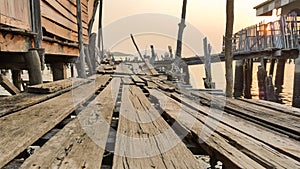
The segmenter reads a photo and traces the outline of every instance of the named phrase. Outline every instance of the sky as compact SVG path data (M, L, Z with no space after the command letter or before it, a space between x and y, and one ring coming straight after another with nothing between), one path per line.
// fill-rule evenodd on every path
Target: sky
M178 25L181 16L182 0L109 0L104 2L103 20L105 48L107 48L113 51L133 52L135 50L130 40L129 35L130 33L134 33L138 44L142 49L147 48L148 45L153 44L159 48L167 49L167 45L171 45L175 51L176 44L175 41L177 37ZM197 54L201 54L202 37L206 36L213 47L213 53L219 53L222 48L222 38L225 33L226 13L226 0L188 0L187 5L187 11L186 18L187 26L184 32L184 45L185 45L183 53L187 55ZM235 13L234 32L236 32L243 28L256 24L263 20L269 20L270 18L256 16L256 11L252 8L266 0L235 0Z

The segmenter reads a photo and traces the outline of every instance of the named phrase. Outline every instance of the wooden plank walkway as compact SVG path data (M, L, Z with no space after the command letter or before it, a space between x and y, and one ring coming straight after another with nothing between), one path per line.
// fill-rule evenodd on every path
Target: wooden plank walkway
M102 72L86 80L79 80L80 86L68 85L63 89L61 82L49 83L44 88L62 89L45 94L23 93L13 96L0 99L0 168L9 165L30 146L38 144L40 148L22 162L19 168L112 168L116 169L143 168L207 168L211 165L216 165L219 160L224 168L300 168L300 125L299 127L300 109L280 105L263 101L236 99L227 99L219 95L213 95L200 91L187 90L166 80L164 76L154 76L149 70L143 70L144 66L139 63L118 64L114 72ZM197 158L199 155L208 156L210 160L210 165ZM42 137L45 143L38 143ZM51 134L54 129L59 131ZM193 147L189 143L193 143Z

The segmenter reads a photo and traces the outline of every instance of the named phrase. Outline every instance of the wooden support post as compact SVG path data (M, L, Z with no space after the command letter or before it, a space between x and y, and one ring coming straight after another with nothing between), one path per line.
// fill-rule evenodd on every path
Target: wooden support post
M269 75L273 77L274 72L275 62L277 60L273 59L271 61L270 68Z
M28 67L29 81L30 85L42 84L43 82L42 78L41 65L40 58L37 51L35 50L31 50L25 54L24 58L26 63Z
M22 82L21 75L22 71L23 70L12 70L12 78L14 86L17 87L21 92Z
M243 96L244 82L244 60L237 60L236 63L235 70L235 74L234 91L234 96L235 98L239 98L239 97Z
M293 98L292 106L295 107L296 107L300 108L300 58L299 56L296 60L295 58L295 64L294 81Z
M266 100L266 82L265 82L267 75L267 73L264 67L264 66L259 65L258 67L257 76L258 81L259 93L259 99L264 100Z
M185 26L186 28L185 22L186 16L186 12L187 0L183 0L182 13L181 18L181 22L179 24L178 36L177 41L176 56L177 57L181 58L182 46L183 33Z
M104 57L104 50L103 35L102 23L103 9L103 0L100 0L99 11L99 18L98 33L98 45L100 52L101 50L101 54L100 58L103 59Z
M286 59L278 59L277 67L276 72L276 77L275 82L276 92L277 94L282 92L282 86L284 83L284 74Z
M169 54L170 54L170 58L173 59L173 54L172 47L170 46L168 46Z
M151 51L151 55L150 64L152 64L153 65L155 61L156 57L155 50L154 51L154 46L152 45L150 45Z
M11 83L5 75L1 74L0 75L0 85L11 94L14 95L18 94L19 92L20 94L20 90Z
M74 78L75 77L74 68L74 64L72 62L71 67L71 77Z
M97 66L96 49L95 51L96 47L96 37L97 39L96 33L92 33L89 38L89 46L88 44L89 50L89 54L92 66L94 71L96 70Z
M85 60L85 62L86 62L89 69L89 75L91 75L95 73L95 70L92 65L91 60L89 53L89 51L88 47L89 49L88 45L84 45Z
M277 98L275 96L275 92L273 82L272 77L270 74L267 78L266 76L266 94L267 100L271 101L275 101L273 102L277 101Z
M204 81L205 84L205 88L212 88L211 82L212 84L211 69L211 63L210 50L211 52L210 46L207 42L207 38L205 37L203 40L204 53L205 61L205 71L206 77Z
M51 68L53 76L53 81L57 81L60 80L65 79L67 78L66 67L65 63L51 63Z
M41 69L44 70L45 66L44 67L45 61L45 56L44 58L45 49L42 48L42 44L43 36L41 18L41 9L40 0L32 0L30 1L31 11L31 15L32 31L36 33L36 35L34 38L34 47L36 51L37 49L40 59L41 65Z
M246 60L245 69L245 74L244 78L245 77L244 81L245 85L243 86L245 86L244 91L244 97L248 99L251 99L252 97L251 93L252 83L252 79L253 65L253 61L252 59L248 59Z
M79 77L84 78L86 77L85 65L84 58L85 57L84 54L83 37L82 30L82 18L81 13L82 15L81 4L81 0L76 0L77 12L77 17L78 33L78 37L79 49L80 53L79 60L78 59L76 65Z

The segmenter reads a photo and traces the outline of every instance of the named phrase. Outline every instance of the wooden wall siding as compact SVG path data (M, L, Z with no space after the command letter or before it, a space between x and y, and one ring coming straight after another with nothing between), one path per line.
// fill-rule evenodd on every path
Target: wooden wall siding
M0 0L0 24L14 27L26 30L30 31L29 30L31 29L30 22L30 7L29 0Z
M78 42L78 37L77 33L78 31L76 15L76 1L74 0L42 0L41 3L42 27L43 26L47 32L64 39L68 41ZM82 0L82 2L81 7L82 5L83 33L84 43L88 43L88 9L87 4L88 4L87 0Z

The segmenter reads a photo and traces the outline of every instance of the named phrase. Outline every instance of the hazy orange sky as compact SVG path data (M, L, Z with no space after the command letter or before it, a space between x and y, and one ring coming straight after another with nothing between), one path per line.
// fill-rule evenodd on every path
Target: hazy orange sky
M207 36L213 47L216 52L220 52L222 47L222 37L225 31L225 21L226 0L188 0L187 5L187 12L186 21L192 25L206 36ZM182 4L183 0L109 0L104 2L103 25L105 27L125 17L138 14L151 13L169 15L178 18L178 24L180 21ZM237 31L243 28L257 23L268 18L260 17L256 17L255 10L252 8L266 0L235 0L235 17L234 30ZM139 23L127 25L126 27L131 28L145 24L140 22ZM174 25L170 27L173 28L177 33L178 29L178 25ZM116 29L118 31L122 33L124 26ZM104 34L104 40L111 37ZM144 21L146 23L149 18ZM175 49L175 45L171 44L174 47ZM162 25L166 23L161 23Z

